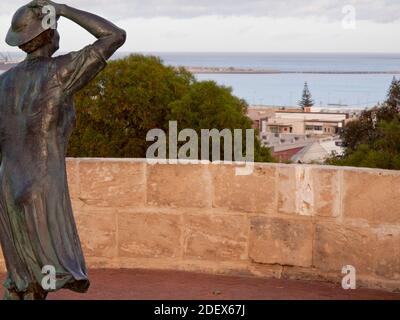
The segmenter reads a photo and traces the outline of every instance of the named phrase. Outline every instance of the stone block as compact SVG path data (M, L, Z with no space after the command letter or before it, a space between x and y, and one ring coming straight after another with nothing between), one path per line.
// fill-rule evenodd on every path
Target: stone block
M158 206L186 207L187 208L198 208L211 207L211 179L208 165L171 165L165 165L159 164L157 165L148 165L147 199L148 204Z
M335 168L321 168L313 168L312 172L313 178L313 190L314 194L313 213L314 215L324 217L340 217L340 205L341 201L340 186L340 173L339 169Z
M116 237L117 225L116 214L113 209L104 209L100 210L86 209L77 215L76 220L79 236L81 240L82 248L86 257L107 258L112 258L117 257L117 241Z
M251 227L249 247L249 255L252 260L257 263L270 264L276 264L293 266L308 267L312 266L313 227L312 221L300 220L281 218L255 217L251 219Z
M184 257L187 258L207 260L244 260L247 258L246 253L246 249L248 233L248 226L246 217L238 215L193 215L189 214L184 216L185 234L185 250Z
M243 212L275 214L277 209L276 194L276 168L272 166L255 166L253 174L246 176L237 176L235 166L227 165L220 165L218 166L212 166L214 189L214 199L213 203L214 207L225 208L235 211Z
M344 226L331 223L318 223L316 227L314 249L314 263L315 267L321 270L341 274L343 267L349 265L355 267L358 274L373 276L394 280L400 279L400 232L394 230L376 229L352 226Z
M81 161L79 165L80 195L80 199L87 204L102 207L125 207L141 205L145 204L146 192L146 178L145 174L146 166L145 162L123 161L114 160L104 161Z
M370 222L380 224L396 224L400 226L400 174L396 172L390 173L384 172L377 170L353 170L355 171L344 170L344 190L343 213L345 218L349 218L364 219Z
M296 214L296 166L279 166L277 168L278 172L277 179L278 209L278 213L287 214Z
M78 181L79 183L78 174L78 170L79 160L75 159L69 159L66 161L67 177L68 183L70 196L72 200L78 199L79 195L79 186Z
M180 258L182 249L181 240L182 231L180 215L152 213L142 213L120 212L118 218L118 235L119 257L132 258Z

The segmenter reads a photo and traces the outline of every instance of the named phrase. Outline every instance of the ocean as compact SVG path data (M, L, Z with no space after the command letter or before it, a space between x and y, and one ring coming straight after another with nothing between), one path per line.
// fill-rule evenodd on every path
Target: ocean
M301 73L259 74L199 74L195 76L200 80L213 80L222 85L232 87L234 95L244 99L251 105L288 106L296 106L301 97L305 81L307 82L317 107L335 107L340 106L353 109L371 107L385 100L389 86L394 75L400 79L400 54L374 54L284 53L150 53L161 57L166 64L176 66L213 67L225 67L279 70L281 72L299 72ZM312 74L303 74L300 72L313 72ZM374 74L358 74L361 72L365 73L372 72ZM327 72L340 74L326 74Z
M166 64L174 66L242 68L276 70L282 73L272 74L197 74L196 79L201 80L213 80L222 85L231 87L235 95L246 100L251 105L288 106L296 106L301 97L304 83L307 82L315 103L315 107L339 107L353 109L361 109L374 106L378 103L384 101L393 76L400 78L400 54L372 54L362 53L344 54L322 53L171 53L153 52L148 54L159 56ZM123 52L115 54L114 59L122 57L130 53Z

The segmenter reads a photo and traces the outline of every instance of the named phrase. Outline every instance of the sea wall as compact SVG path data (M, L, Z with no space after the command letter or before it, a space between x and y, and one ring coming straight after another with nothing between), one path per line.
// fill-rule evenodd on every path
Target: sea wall
M68 159L69 184L76 220L89 268L139 268L184 270L210 273L342 282L342 267L349 265L356 267L358 286L384 289L394 291L400 290L400 172L393 171L316 166L266 164L256 165L252 175L237 177L234 165L149 165L145 160L99 159ZM0 269L5 267L0 259Z

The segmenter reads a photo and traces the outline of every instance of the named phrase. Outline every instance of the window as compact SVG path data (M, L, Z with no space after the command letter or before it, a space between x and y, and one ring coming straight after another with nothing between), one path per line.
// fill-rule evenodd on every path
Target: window
M306 131L323 131L323 126L316 126L310 125L306 125Z

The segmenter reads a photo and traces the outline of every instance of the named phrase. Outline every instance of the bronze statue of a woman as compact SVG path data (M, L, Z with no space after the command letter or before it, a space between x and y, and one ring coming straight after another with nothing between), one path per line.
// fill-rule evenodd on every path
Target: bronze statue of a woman
M7 268L4 299L45 299L49 291L68 289L83 293L88 290L89 284L86 267L72 211L68 188L65 157L68 141L76 120L73 101L73 96L100 72L106 65L106 61L125 42L126 33L115 25L96 15L46 0L36 0L22 7L15 14L5 42L12 46L17 46L28 54L25 60L0 76L0 149L1 157L0 180L0 238ZM78 51L52 58L59 46L59 35L55 25L46 27L43 7L56 9L56 22L60 16L73 21L88 31L97 38L95 42ZM45 290L42 284L44 275L41 271L46 266L53 266L55 271L55 288Z

